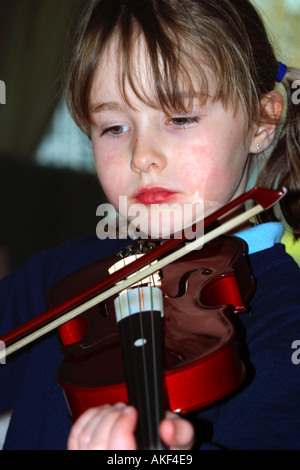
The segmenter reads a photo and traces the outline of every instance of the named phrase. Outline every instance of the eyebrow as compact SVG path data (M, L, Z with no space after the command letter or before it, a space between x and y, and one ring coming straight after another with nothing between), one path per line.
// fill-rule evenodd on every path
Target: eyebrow
M124 110L124 107L120 103L113 101L109 101L107 102L103 102L95 103L91 105L91 113L94 114L98 113L102 111L120 111ZM203 97L206 95L202 93L196 93L192 95L188 93L181 93L181 98L179 99L199 99L199 97ZM210 98L210 94L207 94L205 99Z
M95 113L108 110L120 110L122 109L121 105L116 102L111 101L109 102L104 102L96 103L91 105L91 112L94 113Z

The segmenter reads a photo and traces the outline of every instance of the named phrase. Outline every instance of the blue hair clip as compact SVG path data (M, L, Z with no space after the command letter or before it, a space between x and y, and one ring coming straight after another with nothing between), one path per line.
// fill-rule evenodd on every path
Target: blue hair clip
M281 62L279 62L279 67L276 78L276 81L280 83L283 79L285 75L287 70L287 66Z

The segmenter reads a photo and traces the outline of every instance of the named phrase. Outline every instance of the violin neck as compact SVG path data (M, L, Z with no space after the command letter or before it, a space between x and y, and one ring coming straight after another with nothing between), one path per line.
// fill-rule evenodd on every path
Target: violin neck
M162 352L163 348L162 321L161 311L148 310L126 317L118 322L119 332L129 399L129 403L137 409L138 413L138 421L136 433L137 442L139 450L158 450L163 448L159 435L159 425L164 415L163 394L163 375Z

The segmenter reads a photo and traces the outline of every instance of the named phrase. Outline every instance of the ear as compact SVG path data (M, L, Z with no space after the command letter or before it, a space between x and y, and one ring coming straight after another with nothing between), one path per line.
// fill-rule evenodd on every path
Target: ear
M260 103L260 119L259 123L255 125L254 131L254 135L251 144L250 149L250 153L256 154L261 152L266 149L270 146L274 139L278 122L282 113L283 107L283 97L278 91L274 90L269 93L265 95L262 99Z

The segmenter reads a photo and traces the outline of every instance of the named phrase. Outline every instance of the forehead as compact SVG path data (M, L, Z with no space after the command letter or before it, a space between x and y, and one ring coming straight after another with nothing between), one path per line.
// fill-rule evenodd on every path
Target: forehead
M125 59L120 52L118 47L118 43L115 39L111 41L103 52L96 67L90 94L90 100L91 108L100 98L105 101L108 95L118 100L123 99L125 94L133 101L137 99L136 93L154 98L155 94L155 88L153 83L149 57L147 53L145 43L140 37L134 46L131 56L130 68L126 74ZM134 81L134 85L130 83Z
M196 96L204 105L208 97L213 97L215 93L215 79L210 69L199 61L193 60L189 63L187 57L183 52L178 59L177 67L171 67L167 57L163 59L161 54L154 58L149 50L143 36L139 33L132 42L130 51L122 51L119 38L113 37L103 51L96 67L90 93L90 108L94 107L96 103L106 98L107 94L118 100L123 99L134 108L137 101L141 101L155 108L186 110L190 98L190 105ZM191 57L193 51L188 51ZM194 50L194 56L198 55Z

